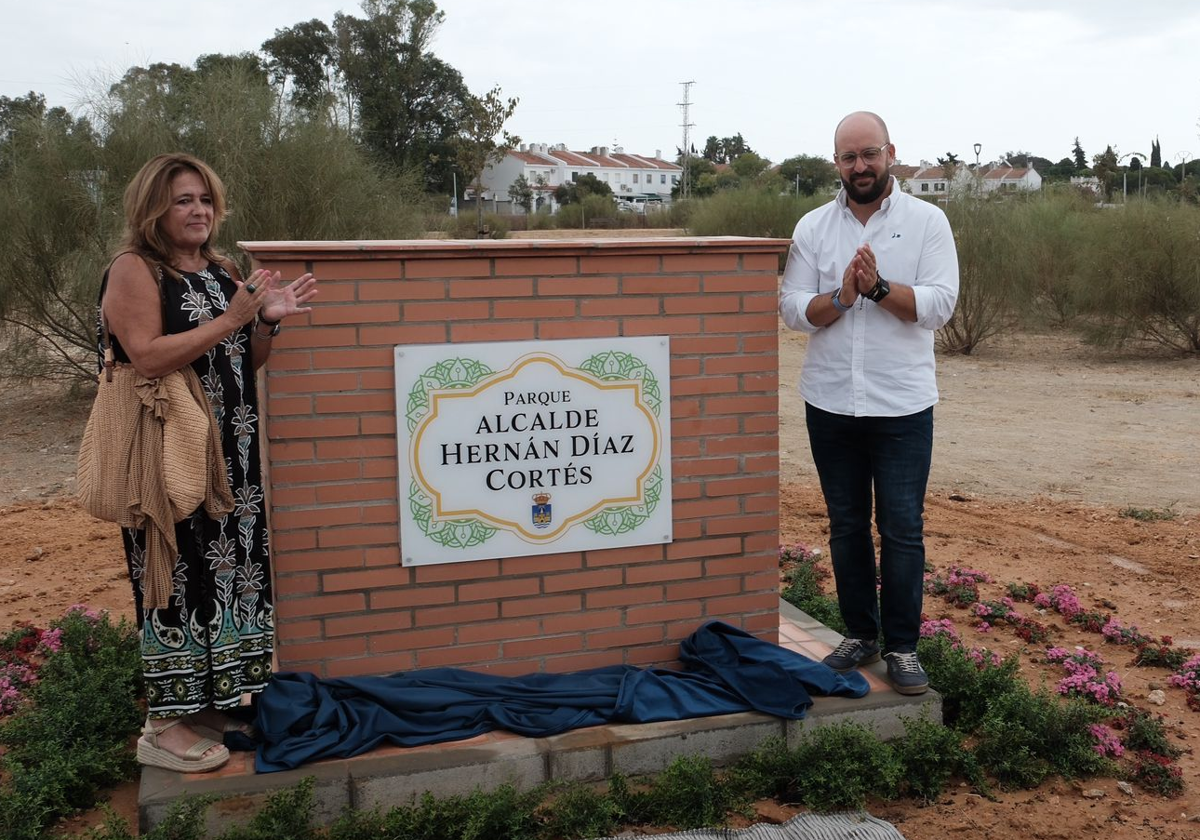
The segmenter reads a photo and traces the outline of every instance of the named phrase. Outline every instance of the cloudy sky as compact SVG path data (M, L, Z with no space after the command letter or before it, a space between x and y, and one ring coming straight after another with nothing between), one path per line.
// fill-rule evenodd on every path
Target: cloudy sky
M828 154L835 122L850 109L874 109L888 121L901 162L914 163L952 151L969 161L978 141L985 161L1010 150L1025 150L1056 160L1068 155L1077 135L1089 156L1111 143L1121 152L1148 152L1156 134L1168 162L1184 151L1200 158L1200 4L1170 0L909 0L840 2L801 0L610 0L494 3L481 0L440 0L446 16L433 50L460 70L471 89L480 93L497 84L521 101L509 127L527 142L565 143L572 148L622 144L628 152L672 154L682 137L682 82L691 80L693 142L740 132L755 150L776 161L798 153ZM358 1L155 0L0 0L5 45L0 54L0 96L42 91L52 104L75 106L83 90L119 76L128 66L161 61L190 64L200 53L254 51L279 28L316 17L329 23L337 11L359 14Z

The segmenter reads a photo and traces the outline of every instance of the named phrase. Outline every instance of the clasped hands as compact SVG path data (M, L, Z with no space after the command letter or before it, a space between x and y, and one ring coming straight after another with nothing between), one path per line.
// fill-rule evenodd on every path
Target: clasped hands
M846 267L843 277L842 289L839 294L839 299L843 306L851 306L860 295L865 295L873 289L877 281L878 275L876 259L869 243L864 243L858 247L854 256Z
M243 282L235 281L239 288L230 303L230 308L238 318L240 323L247 323L256 316L266 321L277 322L291 315L311 312L311 307L305 305L317 295L317 281L313 274L305 273L287 285L281 285L281 274L258 268Z

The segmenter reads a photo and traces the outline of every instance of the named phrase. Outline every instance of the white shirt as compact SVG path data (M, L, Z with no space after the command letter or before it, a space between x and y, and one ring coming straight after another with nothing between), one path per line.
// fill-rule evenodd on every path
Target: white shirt
M808 404L832 413L854 416L904 416L921 411L938 402L934 357L934 331L946 324L953 312L959 288L958 264L952 231L942 209L902 192L894 176L890 193L864 226L852 215L843 188L835 200L805 215L796 226L781 287L779 311L786 326L811 334L799 383L800 394ZM917 322L906 322L861 296L850 309L826 327L816 327L805 318L808 305L819 294L829 295L841 287L844 270L860 245L869 242L876 257L878 273L886 280L914 287Z

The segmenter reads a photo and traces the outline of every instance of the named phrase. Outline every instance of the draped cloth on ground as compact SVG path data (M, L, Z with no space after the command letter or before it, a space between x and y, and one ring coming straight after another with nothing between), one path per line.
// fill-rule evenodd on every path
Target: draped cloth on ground
M292 769L315 759L351 757L385 744L411 746L462 739L501 728L527 737L546 737L576 728L609 723L644 723L700 717L755 710L790 719L802 718L812 703L811 694L862 697L870 690L864 677L856 672L841 674L802 655L758 639L728 624L710 621L680 644L681 671L615 666L568 674L539 673L513 678L446 668L420 670L385 676L321 680L308 673L278 673L258 699L258 728L262 739L255 758L258 773Z

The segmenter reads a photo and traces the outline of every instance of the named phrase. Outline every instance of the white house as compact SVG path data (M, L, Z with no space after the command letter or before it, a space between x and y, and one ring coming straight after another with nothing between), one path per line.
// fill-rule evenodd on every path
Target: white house
M488 166L481 178L485 199L501 203L510 202L508 190L518 177L524 176L535 191L535 208L548 207L553 212L558 209L553 199L553 191L562 184L575 181L585 174L591 174L609 185L618 200L634 205L670 201L672 187L677 184L682 170L680 166L662 159L658 149L653 157L628 154L620 147L594 147L588 152L568 150L564 144L522 144L519 148L508 153L502 161Z
M1001 161L983 170L980 178L984 193L1000 191L1032 191L1041 189L1042 179L1033 167L1014 167L1006 161Z

